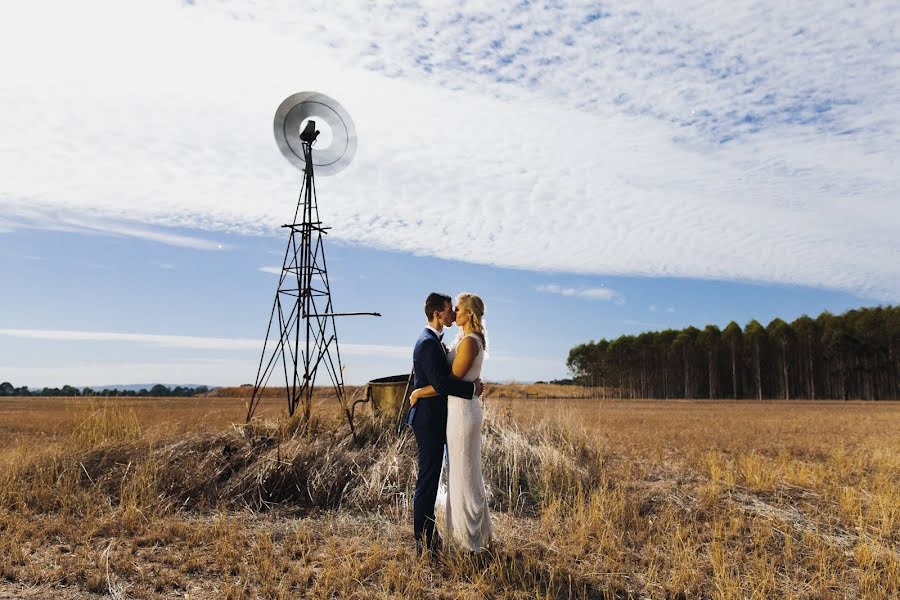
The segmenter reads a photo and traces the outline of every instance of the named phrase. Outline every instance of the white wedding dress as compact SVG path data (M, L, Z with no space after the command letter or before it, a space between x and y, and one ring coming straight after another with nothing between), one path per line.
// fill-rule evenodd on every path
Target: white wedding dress
M458 548L471 551L485 550L492 538L492 528L482 472L481 445L483 414L480 398L462 398L448 395L447 450L449 461L449 471L445 512L445 526L450 542ZM462 379L466 381L473 381L479 377L485 352L480 337L473 334L464 337L473 337L479 348L478 354L469 370ZM456 353L455 347L447 356L452 363Z

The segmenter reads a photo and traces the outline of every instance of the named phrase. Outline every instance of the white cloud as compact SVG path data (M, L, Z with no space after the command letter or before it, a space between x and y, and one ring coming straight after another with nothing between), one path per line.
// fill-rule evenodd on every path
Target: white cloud
M379 3L366 9L325 2L301 11L292 2L231 3L185 7L151 2L19 3L0 19L0 131L0 205L6 229L24 221L47 228L75 218L96 231L111 230L168 243L196 243L128 223L247 233L278 232L295 202L300 175L276 152L270 121L282 97L309 88L339 98L356 120L360 141L355 164L338 177L318 181L321 215L338 238L378 247L512 267L573 272L767 281L828 287L893 301L900 300L899 179L892 160L900 151L900 81L892 36L900 6L812 8L801 4L683 2L672 6L623 1L597 16L579 8L490 8L438 1L427 9ZM308 57L297 70L284 57ZM463 235L468 243L447 243Z
M616 291L605 287L595 288L582 288L566 287L553 284L544 284L536 287L537 290L541 292L594 300L599 300L614 301L618 304L624 304L624 298Z
M281 267L263 266L265 267L259 267L259 271L279 276L282 274L283 270Z

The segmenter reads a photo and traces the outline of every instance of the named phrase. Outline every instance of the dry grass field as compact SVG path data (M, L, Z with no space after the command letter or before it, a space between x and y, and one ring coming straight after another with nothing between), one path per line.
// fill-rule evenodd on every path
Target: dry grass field
M448 552L438 563L416 557L411 539L410 494L415 474L415 443L408 437L396 438L389 428L366 421L356 442L335 418L334 401L318 406L312 433L283 417L282 401L266 398L252 426L243 426L244 400L238 397L168 399L0 398L0 598L389 598L899 598L900 590L900 403L542 400L550 391L494 387L487 403L483 459L498 540L487 559L480 562Z

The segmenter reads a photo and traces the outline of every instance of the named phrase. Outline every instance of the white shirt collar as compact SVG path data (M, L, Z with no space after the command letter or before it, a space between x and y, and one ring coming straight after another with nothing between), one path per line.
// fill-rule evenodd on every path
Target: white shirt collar
M429 325L426 325L426 328L434 332L438 339L441 339L443 334L435 329L435 328Z

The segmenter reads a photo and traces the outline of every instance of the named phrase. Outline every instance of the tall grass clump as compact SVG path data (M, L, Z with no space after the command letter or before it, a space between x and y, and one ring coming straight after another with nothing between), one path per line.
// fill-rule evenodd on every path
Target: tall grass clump
M492 510L507 512L517 515L536 515L548 502L579 497L600 484L604 465L602 449L598 448L594 441L574 428L552 421L544 421L528 427L521 426L511 419L489 414L485 424L482 453L484 475L490 489Z
M46 452L20 456L3 476L3 505L11 507L33 506L36 510L59 510L65 506L61 498L91 497L96 504L98 493L106 505L162 513L183 510L210 511L221 507L262 512L276 507L302 514L340 509L405 518L409 510L416 477L416 445L410 430L397 435L392 424L376 420L362 423L355 436L339 421L318 421L301 426L296 419L260 420L218 431L205 431L157 439L144 435L132 411L109 404L93 403L73 430L68 442ZM557 425L547 424L525 430L513 421L488 415L483 446L483 467L493 510L533 516L551 499L575 496L598 485L603 460L587 439Z
M233 509L267 510L278 506L303 514L317 511L343 509L368 513L375 511L398 517L410 507L416 474L416 444L409 430L396 435L391 425L376 421L362 424L355 437L339 422L316 423L310 428L292 426L291 422L274 420L238 426L224 431L193 434L174 440L162 440L149 450L139 442L106 443L85 454L81 459L94 485L114 502L121 499L128 482L139 476L147 477L147 463L153 463L152 492L145 491L144 497L159 499L165 506L206 510L225 505ZM574 496L597 485L600 478L601 457L587 442L558 426L546 425L526 432L514 423L488 418L483 453L483 467L494 510L534 515L547 500L565 495Z

